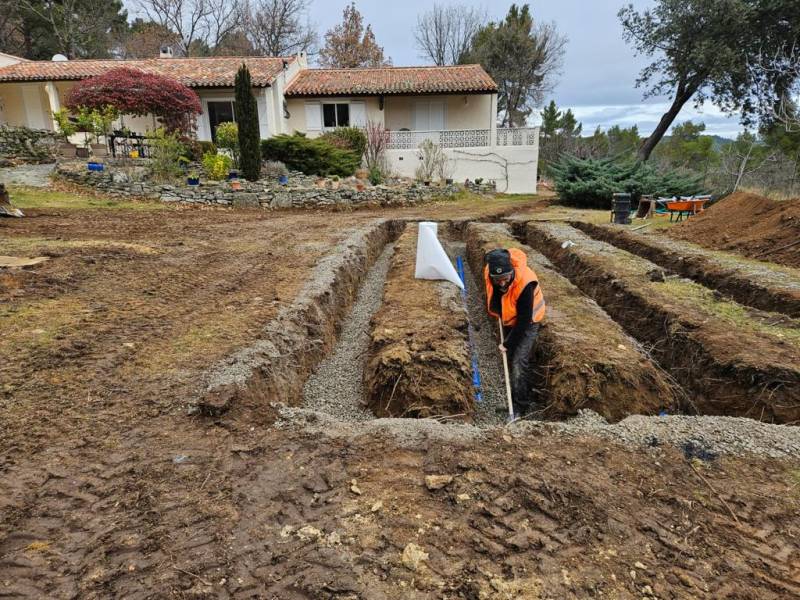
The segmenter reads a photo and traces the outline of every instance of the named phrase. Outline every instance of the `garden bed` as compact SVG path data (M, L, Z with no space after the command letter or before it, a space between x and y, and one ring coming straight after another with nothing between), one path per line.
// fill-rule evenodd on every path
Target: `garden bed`
M785 316L747 308L731 301L720 299L710 290L689 280L664 274L655 264L604 242L593 239L569 225L554 223L530 223L527 228L527 242L542 251L586 293L591 296L632 335L646 345L652 354L677 380L694 393L692 400L699 413L741 416L782 423L794 423L800 420L800 323ZM573 245L562 247L569 240Z
M610 421L617 421L631 414L656 414L662 410L673 412L679 408L680 391L665 373L652 362L640 346L593 301L585 296L553 267L544 256L515 240L507 225L474 223L466 228L467 255L484 303L483 258L487 250L515 247L526 253L530 265L538 274L547 305L547 315L541 329L535 353L536 386L541 388L541 410L536 413L545 418L563 418L575 415L581 409L592 409Z
M227 181L204 181L198 186L190 186L185 183L156 183L147 177L146 162L129 163L107 160L102 171L89 171L85 162L62 162L57 165L55 176L67 181L95 189L111 196L124 197L141 197L179 203L271 209L298 208L350 208L376 206L410 206L453 196L460 190L458 186L428 186L408 181L402 181L392 185L373 185L349 178L345 180L312 177L292 172L286 185L280 184L277 179L266 179L255 182L239 181L237 190Z
M474 409L468 337L467 314L458 288L450 282L415 279L417 225L410 225L397 241L384 288L383 305L373 318L365 379L367 404L376 415L400 417L432 417L455 416L465 419L471 417Z
M599 240L607 242L652 261L661 266L724 293L740 303L764 310L779 312L795 317L800 317L800 270L756 261L727 253L706 249L687 241L677 241L660 234L637 234L614 225L599 225L583 222L572 222L573 226L578 228Z

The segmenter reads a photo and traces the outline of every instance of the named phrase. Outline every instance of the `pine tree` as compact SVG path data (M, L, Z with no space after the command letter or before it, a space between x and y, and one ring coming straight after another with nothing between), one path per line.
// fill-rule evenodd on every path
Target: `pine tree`
M246 65L242 64L237 73L235 80L235 115L238 127L238 134L240 153L240 166L242 173L247 180L254 181L259 179L261 166L260 143L260 138L258 116L256 100L252 92L251 77Z

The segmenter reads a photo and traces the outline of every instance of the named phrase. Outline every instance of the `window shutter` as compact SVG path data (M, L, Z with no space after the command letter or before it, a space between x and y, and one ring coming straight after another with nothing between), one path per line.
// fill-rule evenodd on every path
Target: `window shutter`
M306 133L319 132L322 130L322 119L321 104L318 102L307 102L305 105L306 129Z
M364 101L355 101L350 103L350 125L356 127L366 127L367 123L366 108Z

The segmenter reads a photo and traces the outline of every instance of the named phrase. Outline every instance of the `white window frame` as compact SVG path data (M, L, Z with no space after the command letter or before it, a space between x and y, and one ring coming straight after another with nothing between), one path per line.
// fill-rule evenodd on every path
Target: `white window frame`
M211 128L209 107L208 106L209 102L229 102L234 105L235 101L235 94L225 94L221 95L202 96L201 102L203 113L202 117L203 133L206 137L206 141L211 141L213 138L211 134ZM234 112L234 123L235 121L235 110Z

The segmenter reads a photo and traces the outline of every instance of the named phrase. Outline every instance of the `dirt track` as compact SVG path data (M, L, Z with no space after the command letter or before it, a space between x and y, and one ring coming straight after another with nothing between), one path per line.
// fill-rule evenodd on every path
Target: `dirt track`
M379 214L270 214L242 211L66 211L56 215L32 212L32 219L0 224L0 253L52 256L36 269L0 273L0 350L5 358L0 369L0 595L15 597L455 598L674 597L784 598L800 595L798 463L736 458L689 462L674 448L629 449L592 437L568 444L557 434L513 435L500 430L454 437L427 435L410 445L391 435L341 435L333 428L323 434L300 426L272 427L276 408L266 403L216 418L187 415L187 407L202 391L209 368L237 350L258 342L264 327L300 292L314 266L352 232L374 220ZM435 218L469 217L445 206L391 214ZM425 475L453 475L453 481L437 491L426 488ZM413 570L413 551L402 552L413 541L428 557Z

